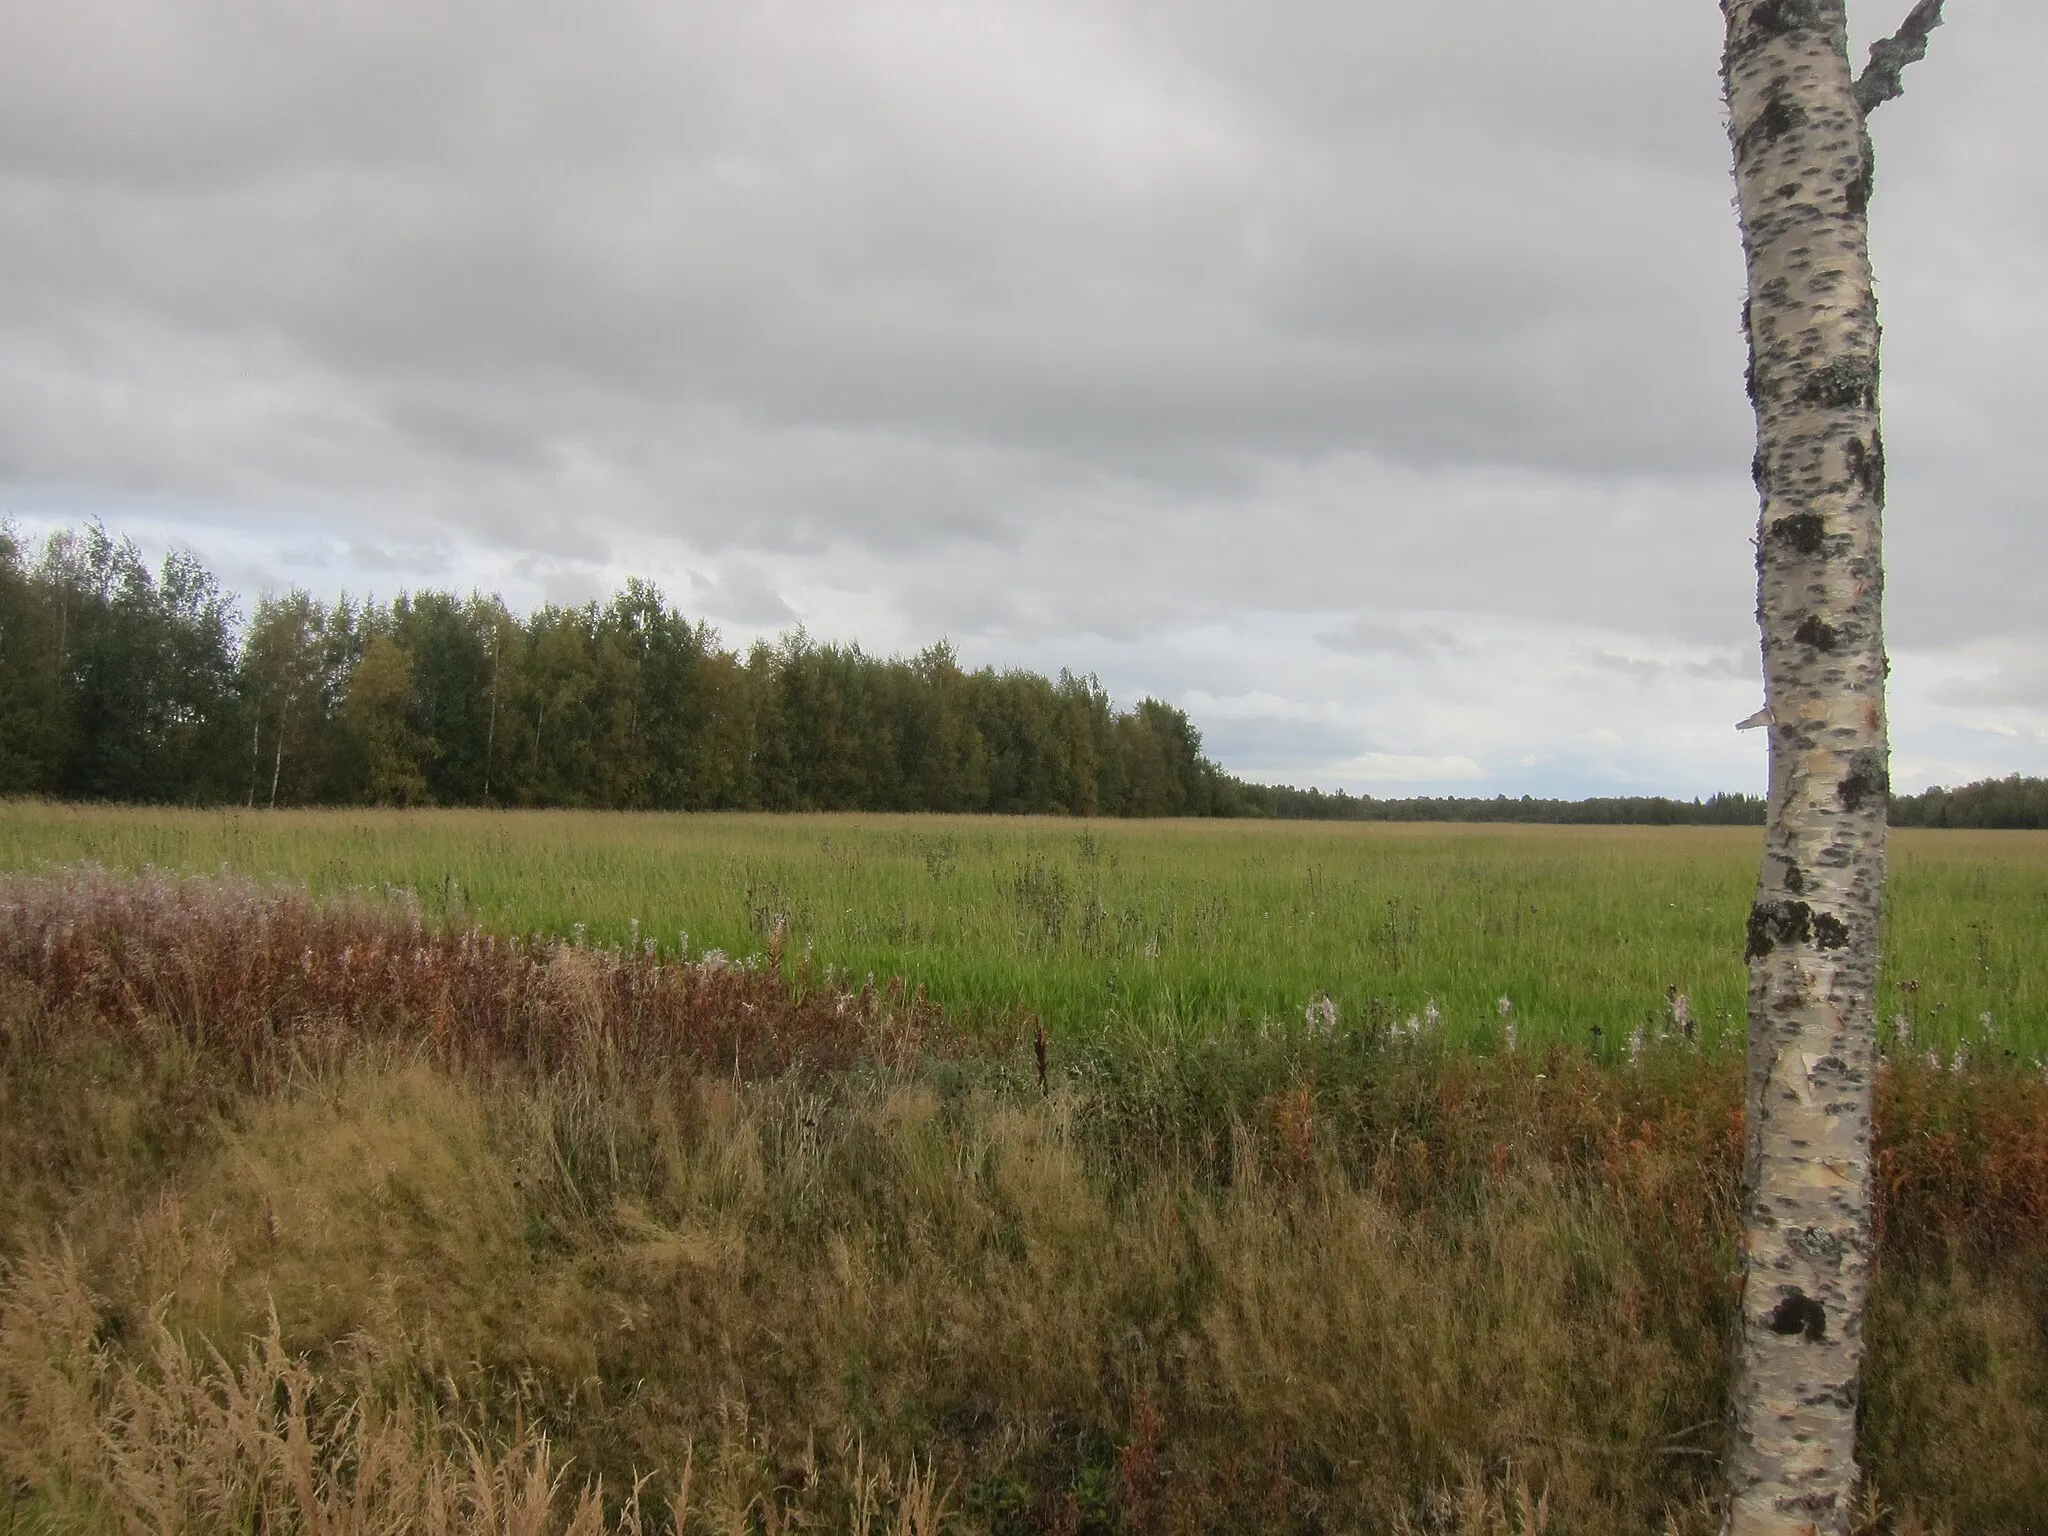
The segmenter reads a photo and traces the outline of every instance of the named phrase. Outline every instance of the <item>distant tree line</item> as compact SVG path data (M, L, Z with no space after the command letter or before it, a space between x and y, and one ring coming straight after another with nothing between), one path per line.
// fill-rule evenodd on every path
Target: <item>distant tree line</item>
M12 532L0 529L0 793L39 793L67 799L262 805L383 804L960 811L1135 816L1250 814L1246 790L1203 755L1200 735L1182 711L1152 698L1119 711L1093 678L962 668L946 644L887 661L795 634L739 653L636 580L607 602L513 614L499 598L419 591L385 603L319 600L301 591L259 599L245 624L210 572L176 552L153 571L132 544L96 527L55 536L33 557Z
M1679 800L1659 796L1590 798L1581 800L1544 799L1530 796L1377 798L1311 789L1260 786L1253 789L1264 813L1283 819L1368 821L1433 821L1581 824L1702 825L1763 825L1765 799L1740 793L1718 793L1705 799Z
M1898 826L2017 829L2048 829L2048 779L2015 776L1986 780L1951 789L1935 786L1917 795L1893 797L1890 809L1890 823Z
M302 591L260 598L248 616L191 555L174 552L153 570L132 543L96 527L55 535L37 552L0 524L0 792L77 800L270 806L355 804L1040 813L1112 816L1255 816L1287 819L1761 825L1763 800L1735 793L1686 802L1653 796L1551 801L1526 797L1389 799L1244 783L1204 756L1201 735L1182 710L1151 698L1119 711L1093 677L963 668L944 642L909 658L878 658L796 633L739 652L671 607L652 585L634 580L607 602L513 614L499 598L425 591L380 602L323 602ZM2048 826L2048 785L2015 778L1895 800L1894 822L1930 826Z

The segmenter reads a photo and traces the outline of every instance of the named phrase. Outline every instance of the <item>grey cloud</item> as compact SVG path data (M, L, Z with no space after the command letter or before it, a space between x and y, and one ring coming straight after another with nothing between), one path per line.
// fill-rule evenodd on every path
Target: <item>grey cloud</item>
M1972 675L1947 677L1928 690L1928 699L1940 705L1963 708L2016 706L2048 711L2048 648L2008 646L1999 648L2004 652L1988 670Z
M326 540L310 540L289 546L279 551L278 560L284 567L305 571L325 570L333 563L340 550Z
M1340 627L1319 631L1315 637L1317 643L1335 651L1367 655L1394 655L1422 662L1432 662L1448 657L1471 655L1472 645L1444 627L1433 624L1400 625L1362 614Z
M749 627L795 625L800 617L775 587L772 577L750 564L730 565L716 574L693 575L693 596L709 616Z
M1226 763L1255 764L1268 773L1313 775L1327 771L1330 765L1357 756L1368 748L1356 730L1314 721L1239 718L1212 721L1203 727L1204 751L1213 758Z
M1349 663L1330 687L1356 699L1425 655L1446 690L1499 652L1331 615L1448 614L1615 631L1609 656L1552 654L1551 687L1577 667L1652 689L1729 681L1750 664L1748 426L1714 8L1611 0L1393 8L1310 0L1277 14L1193 0L1147 5L601 1L570 12L521 0L266 6L254 0L76 0L0 14L0 495L34 515L162 519L265 570L316 533L336 544L322 580L443 571L536 595L647 573L736 628L831 620L834 637L920 644L945 631L985 656L1118 666L1223 696L1231 646L1273 615L1318 617L1261 663L1286 675ZM2021 117L2048 16L2022 0L1979 0L1880 120L1874 242L1886 309L1894 637L1925 648L2048 629L2033 595L2048 549L2029 446L2041 411L2048 178ZM1195 629L1223 638L1178 680L1162 658Z
M513 572L537 589L545 602L565 607L581 607L585 604L603 600L608 594L609 584L604 571L596 565L582 562L565 562L549 558L527 558L514 563Z
M415 575L444 571L449 568L445 555L431 549L415 545L401 545L357 540L346 542L341 552L342 558L357 569L375 572Z
M967 434L1142 468L1220 440L1292 451L1347 445L1393 454L1583 464L1590 442L1562 401L1613 371L1573 309L1708 244L1617 250L1597 269L1570 256L1574 206L1594 201L1579 164L1468 143L1394 156L1358 123L1335 150L1261 136L1241 83L1151 58L1113 27L1046 10L995 12L1003 36L948 38L926 50L965 79L939 90L874 43L871 12L808 13L801 44L781 25L700 9L681 36L622 6L588 38L541 37L533 15L494 16L486 47L465 58L432 21L411 38L393 18L359 6L307 37L217 6L209 15L258 57L225 76L190 32L92 69L82 33L25 53L64 57L71 88L19 127L29 176L13 179L20 268L58 301L140 292L195 326L274 322L312 357L384 397L418 387L419 375L519 386L528 374L675 402L746 399L767 419ZM115 119L184 121L195 96L190 155L207 165L221 143L270 156L191 185L160 166L182 137L168 122L149 153L129 134L100 147L116 174L61 181L36 149L104 135L97 101L142 73L157 81ZM1663 425L1642 418L1640 403L1669 394L1658 378L1609 380L1602 462L1678 445L1699 402L1665 400ZM641 138L562 143L563 122L623 95ZM704 60L778 75L793 104L769 114ZM506 65L537 98L511 113L483 72ZM613 81L597 65L639 42L674 75L641 63ZM1074 99L1061 74L1077 68L1130 107ZM1695 161L1718 174L1718 149L1708 126L1694 132ZM1026 115L1009 124L972 98L989 89ZM549 48L569 61L537 70L521 45ZM259 82L321 79L297 98ZM915 24L945 34L937 12L917 11ZM485 438L519 452L519 433ZM383 151L394 132L411 158Z
M1604 649L1578 651L1573 658L1583 667L1624 677L1644 685L1660 685L1676 679L1731 680L1755 681L1761 686L1760 663L1750 655L1733 651L1714 652L1704 657L1676 658L1626 654Z

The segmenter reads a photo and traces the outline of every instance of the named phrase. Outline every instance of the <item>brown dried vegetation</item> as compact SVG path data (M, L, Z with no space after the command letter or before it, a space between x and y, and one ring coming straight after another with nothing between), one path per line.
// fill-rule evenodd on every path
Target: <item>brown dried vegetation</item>
M1249 1041L1050 1041L1044 1092L1029 1020L1012 1040L965 1037L902 985L834 990L782 956L705 962L428 928L401 904L328 905L229 881L126 880L88 872L0 885L0 1529L397 1531L1119 1531L1706 1532L1721 1440L1740 1134L1736 1067L1670 1041L1620 1071L1560 1049L1536 1060L1443 1053L1375 1031L1279 1030ZM2048 1492L2048 1084L1993 1061L1963 1074L1902 1062L1880 1090L1883 1225L1865 1424L1874 1529L2035 1530Z

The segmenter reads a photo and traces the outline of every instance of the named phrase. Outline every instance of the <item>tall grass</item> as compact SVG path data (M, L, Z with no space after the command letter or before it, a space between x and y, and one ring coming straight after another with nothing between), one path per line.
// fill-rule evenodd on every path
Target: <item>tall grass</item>
M1157 1029L1050 1042L1042 1083L1029 1028L961 1029L907 990L804 983L799 963L745 967L566 943L512 946L422 922L406 903L329 905L234 882L122 881L90 873L0 883L0 1515L23 1528L568 1529L669 1524L685 1531L1709 1530L1724 1416L1734 1250L1740 1070L1671 1032L1611 1066L1576 1046L1469 1055L1399 1020L1290 1020L1231 1040ZM2048 1083L1997 1058L1933 1069L1914 1051L1887 1066L1880 1091L1882 1235L1863 1443L1879 1503L1977 1532L2029 1532L2048 1503Z
M906 977L962 1019L1000 1019L1028 1009L1065 1037L1128 1024L1208 1032L1297 1017L1327 998L1343 1021L1437 1010L1452 1041L1484 1045L1502 1036L1502 997L1523 1041L1564 1040L1619 1056L1637 1025L1654 1024L1680 996L1710 1045L1738 1033L1743 1006L1741 936L1757 860L1755 829L1484 827L1082 822L1047 819L345 811L258 813L73 808L19 801L0 804L0 869L97 860L110 866L291 877L321 894L406 887L431 921L449 915L504 936L538 933L621 945L647 939L740 955L763 950L776 927L836 977ZM1943 1050L1981 1035L1988 1014L1998 1050L2048 1051L2048 833L1906 832L1894 835L1882 1007L1886 1023L1905 1013L1916 1040Z

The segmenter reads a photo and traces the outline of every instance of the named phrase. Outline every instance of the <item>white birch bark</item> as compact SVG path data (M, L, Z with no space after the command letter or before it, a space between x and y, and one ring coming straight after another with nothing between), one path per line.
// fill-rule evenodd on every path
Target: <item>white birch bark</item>
M1847 56L1845 0L1722 0L1727 32L1724 72L1749 286L1750 391L1757 419L1759 609L1771 759L1768 826L1758 892L1748 923L1749 1023L1743 1291L1729 1471L1731 1533L1846 1533L1855 1483L1854 1440L1871 1238L1869 1137L1875 1049L1875 990L1888 783L1879 547L1884 465L1878 415L1878 329L1865 234L1873 166L1865 112L1898 91L1898 73L1940 17L1938 0L1914 11L1920 29L1856 81Z

